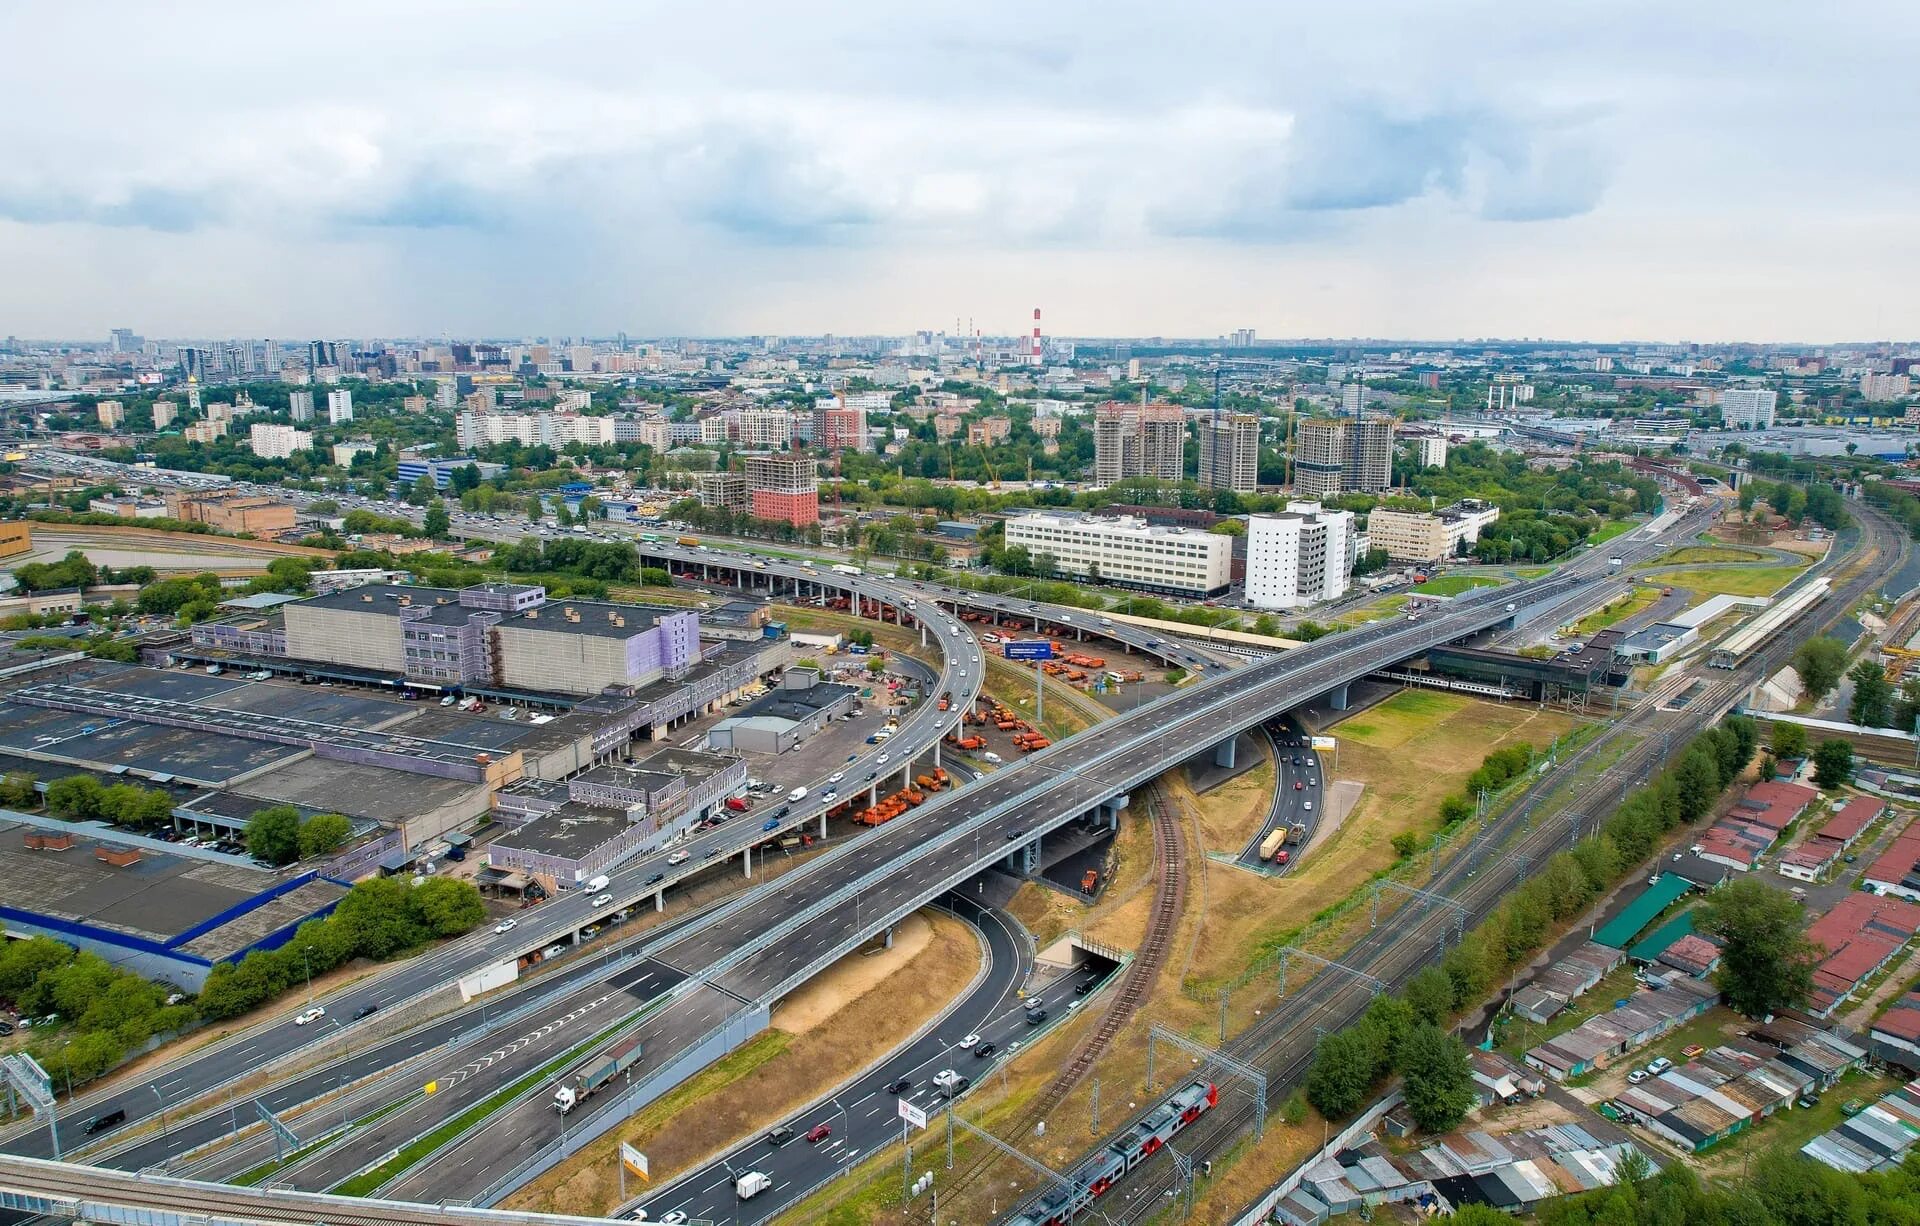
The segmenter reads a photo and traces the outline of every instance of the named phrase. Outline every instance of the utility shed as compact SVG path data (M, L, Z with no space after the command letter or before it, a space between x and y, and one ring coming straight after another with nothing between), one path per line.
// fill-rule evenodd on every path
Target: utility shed
M1645 927L1672 903L1693 888L1692 882L1673 874L1663 874L1624 909L1595 933L1592 939L1597 943L1623 949L1630 945Z

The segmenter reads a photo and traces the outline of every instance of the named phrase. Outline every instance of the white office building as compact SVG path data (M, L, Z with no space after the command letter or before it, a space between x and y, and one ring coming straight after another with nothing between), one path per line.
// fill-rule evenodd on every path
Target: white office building
M1245 586L1248 604L1264 609L1294 609L1339 598L1346 593L1354 554L1354 517L1351 512L1326 510L1316 501L1290 501L1282 513L1252 515L1248 522Z
M354 418L351 391L346 389L336 389L328 391L328 423L336 425L351 422Z
M1724 425L1730 429L1765 429L1773 426L1778 392L1764 388L1727 388L1720 393L1719 399Z
M1137 517L1097 517L1073 512L1043 511L1016 516L1005 523L1006 546L1022 546L1034 557L1051 556L1056 571L1071 576L1094 578L1121 586L1188 597L1208 597L1226 592L1231 584L1233 537L1193 529L1153 526Z

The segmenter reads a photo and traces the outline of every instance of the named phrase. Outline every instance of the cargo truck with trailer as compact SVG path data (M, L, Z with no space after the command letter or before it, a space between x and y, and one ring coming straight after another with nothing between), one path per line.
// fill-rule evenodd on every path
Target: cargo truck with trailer
M582 1102L606 1086L642 1057L642 1037L635 1034L590 1058L557 1086L552 1101L553 1108L564 1117Z

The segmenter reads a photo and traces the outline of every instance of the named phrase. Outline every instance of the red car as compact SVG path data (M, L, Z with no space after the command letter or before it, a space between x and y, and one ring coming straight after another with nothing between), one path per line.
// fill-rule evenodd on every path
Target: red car
M1303 790L1303 781L1296 779L1294 785L1295 790Z
M811 1143L818 1143L828 1138L831 1134L831 1128L829 1124L823 1123L815 1126L805 1134L805 1140Z

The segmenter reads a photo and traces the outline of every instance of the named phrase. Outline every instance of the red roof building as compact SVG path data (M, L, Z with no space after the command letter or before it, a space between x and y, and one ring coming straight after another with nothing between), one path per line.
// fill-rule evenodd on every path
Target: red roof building
M1875 797L1859 796L1854 798L1825 823L1816 836L1820 839L1838 843L1843 849L1848 847L1874 822L1886 812L1886 804Z
M1809 1011L1826 1017L1866 979L1897 957L1920 930L1920 904L1863 893L1850 894L1808 928L1807 939L1826 953L1814 970L1814 992Z
M1770 829L1776 836L1820 798L1815 789L1796 784L1769 780L1753 784L1732 809L1729 816Z
M1864 887L1877 892L1920 901L1920 826L1909 826L1862 875L1861 882Z

